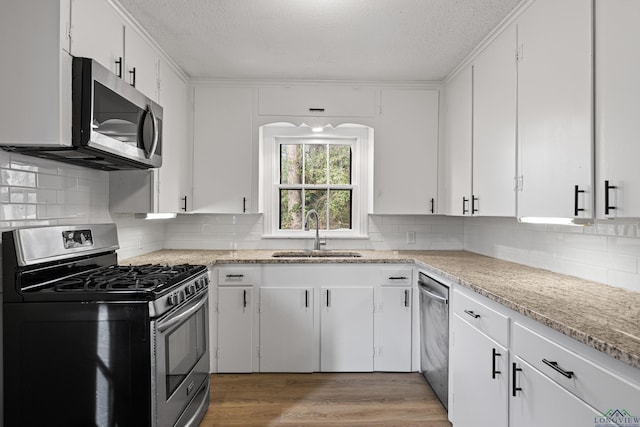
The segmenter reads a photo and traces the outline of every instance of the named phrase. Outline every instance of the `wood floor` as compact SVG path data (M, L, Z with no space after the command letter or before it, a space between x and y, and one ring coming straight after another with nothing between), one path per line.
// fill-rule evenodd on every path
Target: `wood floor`
M422 376L417 373L314 373L310 374L212 374L211 381L212 391L210 408L199 427L236 426L254 427L263 426L323 426L336 427L340 426L435 427L451 427L446 412Z

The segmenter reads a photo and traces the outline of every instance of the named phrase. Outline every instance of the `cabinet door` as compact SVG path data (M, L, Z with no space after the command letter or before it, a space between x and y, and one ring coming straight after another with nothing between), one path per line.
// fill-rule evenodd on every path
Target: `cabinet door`
M452 404L449 408L452 412L452 419L456 427L475 427L479 425L485 425L495 427L507 427L508 423L509 377L508 350L478 330L454 313L452 324L453 341L451 351L451 372Z
M521 186L522 190L518 202L518 217L593 218L593 177L592 156L593 146L592 123L592 2L581 0L568 0L560 2L552 0L536 0L517 20L519 50L518 71L518 133ZM576 193L575 185L584 193Z
M516 86L516 25L511 25L478 56L473 65L473 186L474 207L478 210L474 214L485 216L515 216L516 212Z
M581 427L594 425L594 421L602 414L575 396L556 384L550 379L516 356L513 364L521 371L514 372L514 376L511 381L515 381L514 385L522 390L516 392L516 396L511 396L509 405L510 427Z
M322 372L373 372L373 288L323 287L321 291L320 340L320 364Z
M375 110L375 92L373 88L343 86L335 86L320 85L316 86L300 86L270 87L260 88L258 98L258 114L262 115L285 116L314 116L349 117L373 117Z
M438 126L439 90L414 90L388 89L381 92L382 111L380 117L380 128L376 130L375 163L375 184L374 213L379 214L421 214L436 213L438 165Z
M136 30L129 26L125 26L125 54L124 77L126 81L148 97L155 101L158 101L158 77L159 57L155 50L150 46Z
M468 67L457 75L447 85L445 91L445 126L444 149L445 165L442 175L444 183L445 213L453 216L469 215L471 211L472 174L472 68Z
M162 152L163 162L162 166L159 170L159 212L165 212L183 213L189 210L192 172L191 166L192 152L192 144L189 133L189 93L187 84L165 61L160 62L160 76L161 82L159 96L159 102L163 107L164 111Z
M196 87L195 92L194 131L193 210L199 213L239 213L250 210L251 202L252 164L252 114L253 96L251 88L237 87Z
M218 287L218 345L217 349L218 373L241 373L252 372L253 348L253 287Z
M411 366L412 308L411 287L395 287L389 286L380 288L381 302L380 308L376 314L375 323L377 342L377 348L374 366L375 371L402 372L411 372Z
M640 144L638 140L640 112L640 43L640 2L633 0L596 0L595 5L595 85L596 95L595 116L597 172L596 191L597 196L596 213L599 218L612 217L640 217L640 169L637 165L637 160L640 156ZM608 192L608 206L613 208L606 209L605 196ZM605 189L605 181L615 188Z
M312 372L314 368L314 354L317 349L314 340L313 288L264 288L260 288L260 372Z
M92 58L108 69L117 74L121 73L124 78L124 64L119 65L115 62L124 59L124 24L120 17L110 4L104 0L72 0L71 17L71 42L70 49L73 56Z

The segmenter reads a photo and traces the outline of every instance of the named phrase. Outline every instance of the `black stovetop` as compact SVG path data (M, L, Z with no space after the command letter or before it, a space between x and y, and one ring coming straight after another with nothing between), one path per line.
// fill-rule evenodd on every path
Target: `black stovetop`
M126 266L114 265L83 273L57 281L44 288L37 289L36 291L75 292L128 291L156 292L164 288L170 288L202 270L200 266L186 264L171 266L149 264L140 266Z

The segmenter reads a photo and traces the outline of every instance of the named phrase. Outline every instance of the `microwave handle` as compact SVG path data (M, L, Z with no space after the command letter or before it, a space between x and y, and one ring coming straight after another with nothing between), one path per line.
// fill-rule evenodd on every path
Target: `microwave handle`
M159 136L158 122L155 113L150 105L148 108L152 119L153 131L153 140L151 148L146 154L147 159L151 158L155 153L157 147Z

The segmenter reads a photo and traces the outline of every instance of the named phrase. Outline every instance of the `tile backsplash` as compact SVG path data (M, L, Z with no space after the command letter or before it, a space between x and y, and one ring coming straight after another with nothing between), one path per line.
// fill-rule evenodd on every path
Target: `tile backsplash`
M195 215L181 215L174 220L166 222L165 237L165 248L178 249L270 249L312 249L313 238L298 238L286 239L262 238L263 226L263 216L258 214L226 215ZM443 249L462 249L464 240L462 219L433 216L394 215L371 215L369 219L369 239L360 239L328 238L326 248L331 249L410 250ZM408 243L408 233L414 235L414 243Z
M0 151L0 230L24 226L54 225L61 224L111 222L108 207L108 172L84 168L8 152Z
M466 250L556 272L579 277L614 286L640 291L640 229L638 221L600 221L593 225L583 227L533 224L520 224L513 218L466 218L464 227L465 245Z
M106 172L0 151L0 231L25 226L112 222L117 223L120 245L119 260L161 249L310 249L312 239L262 239L262 214L225 215L201 214L180 215L174 220L148 221L134 219L133 215L111 214L108 207L109 178ZM640 227L637 221L601 221L591 226L581 227L523 224L512 218L469 218L410 215L370 215L369 220L369 239L328 239L327 249L418 250L438 249L447 250L462 249L616 286L640 291Z

